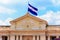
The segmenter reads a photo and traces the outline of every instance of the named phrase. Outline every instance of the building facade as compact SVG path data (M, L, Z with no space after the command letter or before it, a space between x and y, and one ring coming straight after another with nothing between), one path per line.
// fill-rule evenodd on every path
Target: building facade
M0 40L54 40L55 38L59 38L60 36L60 26L58 25L48 25L47 21L44 20L31 15L28 13L27 14L14 20L10 21L11 25L9 26L2 26L4 25L0 26Z

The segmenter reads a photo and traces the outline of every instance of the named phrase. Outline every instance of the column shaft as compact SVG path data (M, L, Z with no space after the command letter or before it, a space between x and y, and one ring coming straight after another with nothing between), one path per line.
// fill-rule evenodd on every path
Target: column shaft
M59 38L59 36L56 36L56 38Z
M18 36L16 36L16 40L18 40Z
M46 36L44 35L45 36L41 35L40 38L40 40L46 40Z
M35 35L33 35L33 40L35 40Z
M2 36L0 36L0 40L2 40Z
M8 40L9 40L9 36L8 35Z
M48 36L48 40L50 40L50 36Z
M11 35L10 38L10 40L15 40L15 35Z
M22 35L20 35L20 40L22 40Z
M37 37L37 40L39 40L39 34Z

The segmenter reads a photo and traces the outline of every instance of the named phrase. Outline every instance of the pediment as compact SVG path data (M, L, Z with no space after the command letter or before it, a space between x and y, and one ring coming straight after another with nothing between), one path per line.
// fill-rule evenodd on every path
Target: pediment
M28 18L32 19L36 21L41 22L47 24L48 24L47 21L44 20L37 17L30 15L32 14L27 13L27 14L14 20L10 21L11 22L15 22ZM28 21L28 20L27 19L27 21Z
M21 17L11 21L12 27L13 28L18 29L16 30L20 29L18 30L22 29L25 30L29 29L27 30L32 29L36 29L34 30L39 29L45 29L47 24L47 22L46 21L36 17L31 15L28 13L27 14Z

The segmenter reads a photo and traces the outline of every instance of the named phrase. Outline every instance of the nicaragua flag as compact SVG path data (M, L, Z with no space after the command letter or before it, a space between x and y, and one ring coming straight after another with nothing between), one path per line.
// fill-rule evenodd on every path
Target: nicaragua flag
M37 16L37 13L38 9L29 4L28 5L28 12L31 12L32 14Z

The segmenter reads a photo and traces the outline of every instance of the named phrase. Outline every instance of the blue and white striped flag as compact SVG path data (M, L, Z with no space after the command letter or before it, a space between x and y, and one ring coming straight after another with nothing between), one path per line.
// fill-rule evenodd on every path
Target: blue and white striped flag
M28 12L31 12L32 14L37 16L37 13L38 9L29 4L28 5Z

